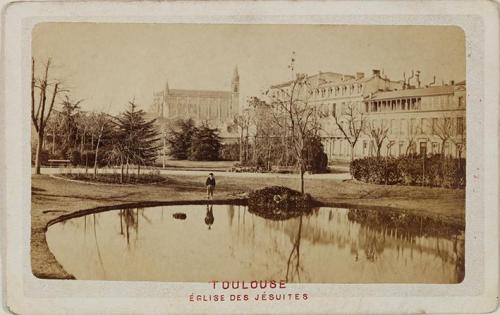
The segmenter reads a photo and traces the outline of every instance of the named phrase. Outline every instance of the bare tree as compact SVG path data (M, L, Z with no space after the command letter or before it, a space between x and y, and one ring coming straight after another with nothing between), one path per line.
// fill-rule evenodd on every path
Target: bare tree
M366 127L366 118L362 111L353 103L350 102L341 108L340 116L334 110L333 115L336 125L350 145L351 149L351 162L354 158L354 150L355 146Z
M373 122L367 124L367 128L368 134L371 140L372 140L376 147L376 154L377 158L380 158L381 154L382 145L383 145L385 139L387 139L389 128L388 126L385 126L384 122L382 119L380 126L378 126Z
M444 117L437 119L437 120L434 126L434 134L440 138L441 140L441 154L443 158L445 154L445 146L447 142L451 140L454 136L454 125L451 118L442 116Z
M416 154L416 140L415 138L420 129L410 121L408 122L407 131L407 135L408 143L405 154L407 155L412 154Z
M40 175L41 157L46 126L52 112L56 98L59 93L66 92L60 88L60 82L53 82L49 81L49 70L51 66L51 61L50 57L44 65L43 77L37 78L35 74L35 59L32 57L32 71L31 94L31 114L32 122L37 133L38 142L37 145L35 163L35 173ZM38 102L36 105L35 89L39 90ZM51 94L48 89L53 86Z
M248 159L248 146L249 128L251 124L252 120L252 114L250 109L244 109L242 114L238 114L234 115L232 123L228 128L231 132L231 130L238 129L239 133L239 160L241 164L245 163Z
M308 101L311 95L310 91L312 90L309 77L304 74L297 74L294 80L291 81L287 89L283 88L279 89L278 95L271 95L272 100L271 105L274 109L272 112L275 122L283 132L287 134L291 142L292 152L297 162L300 174L300 185L301 193L304 193L304 176L306 169L306 145L310 138L317 134L319 127L316 108ZM291 69L293 70L294 59L292 57Z
M453 134L450 139L450 140L455 146L457 150L457 157L460 158L462 157L462 152L464 151L466 143L465 123L465 119L462 117L457 118L462 120L462 124L463 125L459 126L459 122L457 120L457 125L455 129L456 132L452 133Z
M111 128L111 122L107 114L103 113L93 113L91 116L91 123L89 129L92 139L92 147L93 145L93 139L96 139L96 143L94 159L94 179L97 175L98 163L99 151L103 136L106 128ZM94 150L93 146L91 150Z

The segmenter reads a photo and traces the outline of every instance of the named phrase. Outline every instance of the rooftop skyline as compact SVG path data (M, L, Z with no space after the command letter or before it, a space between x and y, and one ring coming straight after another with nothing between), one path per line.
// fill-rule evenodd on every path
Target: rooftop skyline
M164 89L167 81L171 89L230 91L234 66L238 67L240 79L240 102L244 102L247 97L260 95L261 91L269 86L290 80L292 74L288 68L292 52L295 52L295 71L314 75L321 71L354 75L358 72L364 72L366 76L371 76L372 69L380 69L390 80L402 80L404 71L408 77L411 70L421 70L420 78L424 87L436 75L436 83L465 80L465 39L461 28L446 26L358 26L336 25L250 25L138 24L81 23L46 23L37 25L33 31L33 55L38 62L51 56L55 65L53 75L62 81L71 91L72 98L85 100L81 105L83 110L102 110L114 114L124 110L130 100L134 99L146 111L153 101L153 93Z

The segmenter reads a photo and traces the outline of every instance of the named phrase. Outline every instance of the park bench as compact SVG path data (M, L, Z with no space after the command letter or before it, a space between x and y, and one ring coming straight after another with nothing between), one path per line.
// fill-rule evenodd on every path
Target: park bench
M60 160L54 159L49 159L48 162L48 166L51 167L65 167L71 164L71 161L66 159L58 159Z

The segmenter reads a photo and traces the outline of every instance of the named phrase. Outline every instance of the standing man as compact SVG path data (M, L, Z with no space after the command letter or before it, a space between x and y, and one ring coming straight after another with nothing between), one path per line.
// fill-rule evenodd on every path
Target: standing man
M213 194L216 184L215 178L213 173L210 173L207 179L206 178L207 194L207 199L213 199Z

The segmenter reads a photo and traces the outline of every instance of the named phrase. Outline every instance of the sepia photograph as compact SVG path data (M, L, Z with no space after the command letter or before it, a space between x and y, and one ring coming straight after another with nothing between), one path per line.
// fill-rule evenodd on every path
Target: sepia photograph
M116 23L53 22L36 24L31 33L31 221L30 248L31 272L40 279L188 282L219 282L242 286L257 281L269 285L282 281L289 283L398 283L459 284L467 274L465 266L467 119L466 43L464 30L455 26L403 25Z

